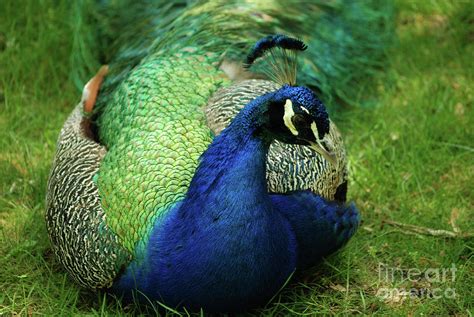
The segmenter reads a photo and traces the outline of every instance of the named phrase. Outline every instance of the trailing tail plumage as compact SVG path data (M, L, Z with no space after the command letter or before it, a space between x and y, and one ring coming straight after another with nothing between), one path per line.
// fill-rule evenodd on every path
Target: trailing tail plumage
M280 33L297 36L310 47L300 57L298 65L299 83L319 91L323 100L331 107L339 102L351 104L362 83L371 79L380 70L386 66L385 54L394 37L393 17L394 9L391 1L367 1L327 0L307 1L295 0L257 1L183 1L102 1L98 3L85 0L75 4L74 14L78 31L74 34L76 44L73 49L72 74L80 90L101 63L113 63L115 70L107 79L112 88L127 75L129 71L151 52L161 50L174 53L179 47L197 46L206 51L222 54L234 60L243 61L250 47L269 34Z

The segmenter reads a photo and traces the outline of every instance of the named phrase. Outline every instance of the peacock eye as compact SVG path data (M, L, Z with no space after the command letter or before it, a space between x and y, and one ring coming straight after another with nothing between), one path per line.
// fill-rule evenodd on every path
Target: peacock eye
M297 114L293 116L292 120L294 125L298 127L298 126L301 127L307 125L308 123L304 115Z

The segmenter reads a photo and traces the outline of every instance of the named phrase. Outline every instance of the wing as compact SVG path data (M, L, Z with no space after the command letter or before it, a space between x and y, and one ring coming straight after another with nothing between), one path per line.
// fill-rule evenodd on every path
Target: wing
M52 247L58 259L78 283L89 288L101 288L110 286L123 265L127 264L131 256L121 245L118 238L106 223L106 215L101 206L97 185L94 181L94 177L98 171L100 163L106 152L105 148L91 139L87 132L86 126L88 122L81 116L82 104L78 104L65 123L60 134L54 161L48 182L46 221Z

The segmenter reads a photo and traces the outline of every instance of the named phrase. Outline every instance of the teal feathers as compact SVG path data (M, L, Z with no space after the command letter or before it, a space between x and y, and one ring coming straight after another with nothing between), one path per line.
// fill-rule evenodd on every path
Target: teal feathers
M393 39L393 6L391 2L371 0L365 1L324 0L307 2L295 0L285 1L173 1L101 1L99 6L85 0L75 5L75 11L77 29L73 54L73 78L80 89L97 68L99 59L101 64L110 63L114 65L104 88L103 97L126 77L129 71L151 53L158 52L164 55L172 53L183 47L200 47L203 51L220 54L220 61L224 58L242 62L250 47L259 39L269 34L281 33L295 36L305 41L309 49L299 56L298 84L305 85L319 91L323 100L329 105L342 102L350 104L359 91L360 84L369 79L386 65L385 54ZM90 29L91 22L96 26L95 30Z

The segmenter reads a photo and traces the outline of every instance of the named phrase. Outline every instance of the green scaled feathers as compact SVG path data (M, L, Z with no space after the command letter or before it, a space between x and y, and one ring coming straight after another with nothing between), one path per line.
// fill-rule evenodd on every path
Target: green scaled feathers
M125 247L132 252L136 247L138 242L146 243L151 228L175 203L184 197L200 156L211 142L211 133L205 122L204 113L199 109L204 105L216 88L223 84L223 79L211 63L209 57L196 57L185 52L176 54L165 59L151 57L135 69L127 79L117 88L100 118L100 138L107 146L109 150L100 167L98 185L102 200L102 204L107 214L107 223L120 238ZM137 251L142 250L142 243Z

